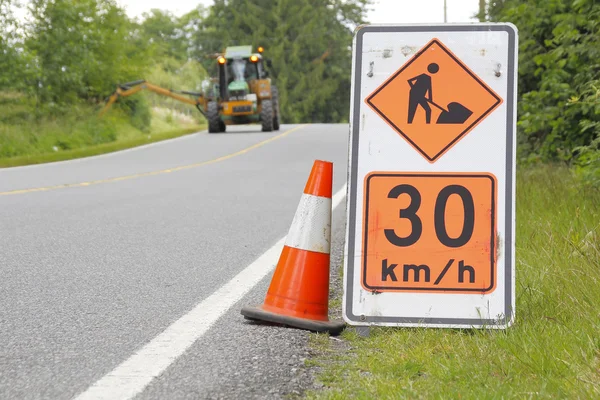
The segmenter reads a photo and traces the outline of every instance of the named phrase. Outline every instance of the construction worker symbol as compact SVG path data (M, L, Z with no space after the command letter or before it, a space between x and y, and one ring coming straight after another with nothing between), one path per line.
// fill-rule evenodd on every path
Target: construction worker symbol
M432 111L429 103L442 111L436 121L437 124L462 124L471 116L472 112L467 108L461 104L456 102L449 103L446 109L434 102L433 99L432 76L424 73L407 80L410 87L409 98L408 123L412 124L418 107L421 106L425 113L425 120L428 125L431 121L431 117ZM436 63L431 63L427 66L427 70L431 75L436 74L439 70L439 65Z
M446 152L499 106L503 100L479 77L472 70L437 39L433 39L410 59L395 73L378 87L365 101L390 127L406 140L416 150L430 162L434 162Z

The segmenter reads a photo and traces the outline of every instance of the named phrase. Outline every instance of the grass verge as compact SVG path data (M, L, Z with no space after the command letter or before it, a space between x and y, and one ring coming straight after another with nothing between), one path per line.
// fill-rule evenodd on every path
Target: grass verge
M46 163L93 156L122 150L156 142L171 139L196 132L205 129L205 125L201 125L191 128L182 128L151 135L146 135L142 137L133 138L70 150L66 150L58 152L38 154L0 159L0 168Z
M163 107L150 107L147 97L142 96L125 100L114 106L103 117L99 117L97 108L83 103L77 103L70 106L58 106L51 110L38 111L34 100L21 93L0 92L0 168L51 162L91 156L125 149L173 138L195 132L206 127L205 120L198 115Z
M314 333L311 341L313 350L320 355L308 363L319 368L318 378L325 389L307 393L308 399L331 399L466 398L470 399L493 398L600 398L600 190L580 187L569 170L547 166L519 171L517 180L516 295L516 325L505 331L373 328L369 337L361 337L351 327L341 335L342 343Z

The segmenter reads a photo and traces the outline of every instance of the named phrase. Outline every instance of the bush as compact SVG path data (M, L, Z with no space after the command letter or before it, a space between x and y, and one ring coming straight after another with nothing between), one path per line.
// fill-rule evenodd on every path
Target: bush
M600 188L600 136L598 136L592 143L591 145L578 148L576 150L578 154L576 165L576 171L578 175L584 183L595 187Z
M600 84L600 3L593 0L532 0L525 2L521 0L488 1L491 21L510 21L519 28L519 88L518 111L519 155L529 160L578 162L574 157L578 154L583 157L581 162L587 169L594 150L585 150L600 134L600 106L598 92Z
M85 122L82 132L83 135L88 138L85 145L96 145L116 141L118 136L116 124L106 119L93 118Z
M149 133L150 129L152 117L148 102L143 94L137 94L130 97L124 98L120 98L118 103L121 109L123 109L130 118L130 121L133 126L145 133Z

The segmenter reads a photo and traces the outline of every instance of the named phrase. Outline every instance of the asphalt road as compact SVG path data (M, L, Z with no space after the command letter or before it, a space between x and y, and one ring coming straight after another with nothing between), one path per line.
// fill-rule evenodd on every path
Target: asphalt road
M208 308L212 295L232 287L226 285L286 235L314 159L334 161L334 193L342 191L346 180L348 125L309 125L305 126L283 126L279 132L262 133L259 127L236 127L223 134L211 135L204 132L131 150L80 160L0 170L0 398L23 399L71 399L85 392L150 343L183 316L195 309L200 323L217 312ZM306 331L250 324L238 313L242 305L261 303L270 280L270 273L229 308L183 352L169 359L163 370L144 385L136 399L279 398L301 391L311 385L309 373L303 366L308 353ZM345 213L344 200L333 214L333 258L339 260Z

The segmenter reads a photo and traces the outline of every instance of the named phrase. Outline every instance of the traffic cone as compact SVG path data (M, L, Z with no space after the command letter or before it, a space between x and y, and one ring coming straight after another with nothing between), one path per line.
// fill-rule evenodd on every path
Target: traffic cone
M315 160L309 178L298 206L263 304L259 306L242 308L241 313L247 319L265 321L318 332L328 332L333 335L337 335L344 329L345 323L341 321L330 321L328 317L329 282L332 205L332 186L333 164L330 162Z

